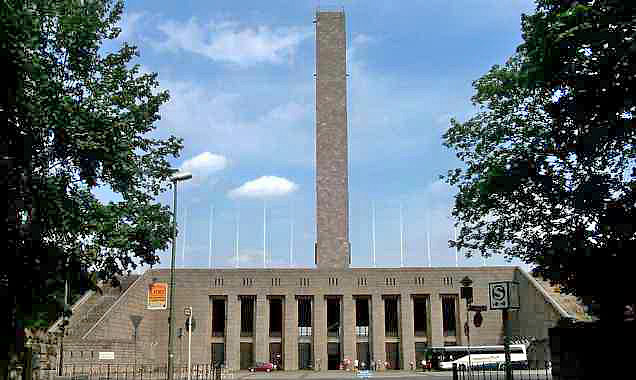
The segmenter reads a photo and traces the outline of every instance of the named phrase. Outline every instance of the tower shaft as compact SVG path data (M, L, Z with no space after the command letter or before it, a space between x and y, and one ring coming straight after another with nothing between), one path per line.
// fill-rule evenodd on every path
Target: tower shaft
M344 269L350 266L350 245L348 235L348 165L346 91L346 41L344 12L318 12L316 16L316 154L317 238L315 258L318 269Z

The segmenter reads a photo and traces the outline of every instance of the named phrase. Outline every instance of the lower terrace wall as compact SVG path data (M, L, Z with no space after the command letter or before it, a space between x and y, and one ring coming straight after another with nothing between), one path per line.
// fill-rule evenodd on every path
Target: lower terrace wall
M440 310L431 310L429 327L438 326L440 331L430 331L429 346L444 346L444 338L441 334L441 295L452 294L459 296L460 281L466 275L473 280L474 304L488 305L488 282L516 279L520 284L522 310L513 314L513 334L534 336L541 340L547 338L547 328L553 326L560 317L559 313L524 273L514 267L481 267L477 268L358 268L341 272L325 272L309 269L284 270L274 269L265 270L257 269L224 270L178 269L176 273L175 311L175 328L184 327L183 307L192 305L197 325L192 338L192 363L208 363L211 358L211 316L210 295L223 295L236 298L238 294L283 295L288 301L301 294L319 297L326 295L365 295L398 294L402 297L415 294L431 295L431 306ZM168 310L146 310L147 288L153 281L169 283L169 269L149 270L134 282L97 324L85 336L85 340L65 343L66 351L82 352L79 357L65 358L65 363L84 362L92 354L96 359L98 350L114 351L117 364L134 362L133 326L130 315L142 316L137 342L137 361L146 363L164 364L167 358L168 338ZM483 314L483 325L477 329L473 322L474 313L470 312L469 322L471 345L503 344L503 328L501 311L487 311ZM467 345L463 327L467 317L465 300L460 300L458 310L457 344ZM187 337L175 340L175 364L187 349ZM404 367L415 358L413 350L400 348ZM232 345L229 341L225 352L228 365L238 362L231 350ZM226 320L227 327L241 322L235 318ZM329 279L334 276L340 279L335 287ZM310 285L302 287L300 279L307 279ZM283 352L283 356L292 360L297 357ZM387 283L387 278L396 278L396 284ZM421 276L423 283L417 283L416 279ZM360 278L366 278L361 286ZM259 356L266 355L258 351Z

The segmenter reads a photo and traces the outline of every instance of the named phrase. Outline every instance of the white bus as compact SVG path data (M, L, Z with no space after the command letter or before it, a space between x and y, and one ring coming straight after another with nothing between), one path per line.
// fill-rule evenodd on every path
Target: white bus
M504 345L499 346L478 346L470 347L470 355L468 354L469 350L468 346L463 346L445 347L445 352L451 356L452 360L443 361L439 364L441 369L451 369L454 362L459 369L465 369L470 366L475 367L487 366L490 367L501 368L505 362L505 356ZM511 361L515 365L523 365L527 363L526 346L522 344L510 345Z

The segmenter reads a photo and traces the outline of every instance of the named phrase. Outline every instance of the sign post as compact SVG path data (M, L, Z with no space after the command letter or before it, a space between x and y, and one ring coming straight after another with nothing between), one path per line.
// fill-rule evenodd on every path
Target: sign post
M192 327L193 329L192 322L192 307L189 306L184 309L184 313L187 317L188 337L188 380L191 380L191 349Z
M497 282L489 283L489 290L490 310L502 310L502 318L504 325L504 339L505 361L505 366L506 380L513 380L512 373L510 351L510 320L509 309L519 310L520 306L518 288L520 283L512 281L505 281L503 282Z

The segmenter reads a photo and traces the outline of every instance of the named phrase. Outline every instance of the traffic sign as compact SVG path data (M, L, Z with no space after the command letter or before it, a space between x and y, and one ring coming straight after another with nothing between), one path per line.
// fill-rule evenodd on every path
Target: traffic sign
M483 321L483 318L480 311L477 311L475 315L473 320L475 327L480 327Z
M193 316L191 317L192 321L192 331L194 331L196 327L196 320ZM185 320L185 327L186 331L188 331L189 323L188 324L189 318Z
M497 282L489 283L489 291L490 309L519 309L519 295L518 288L519 284L517 282L509 281L503 281L501 282Z

